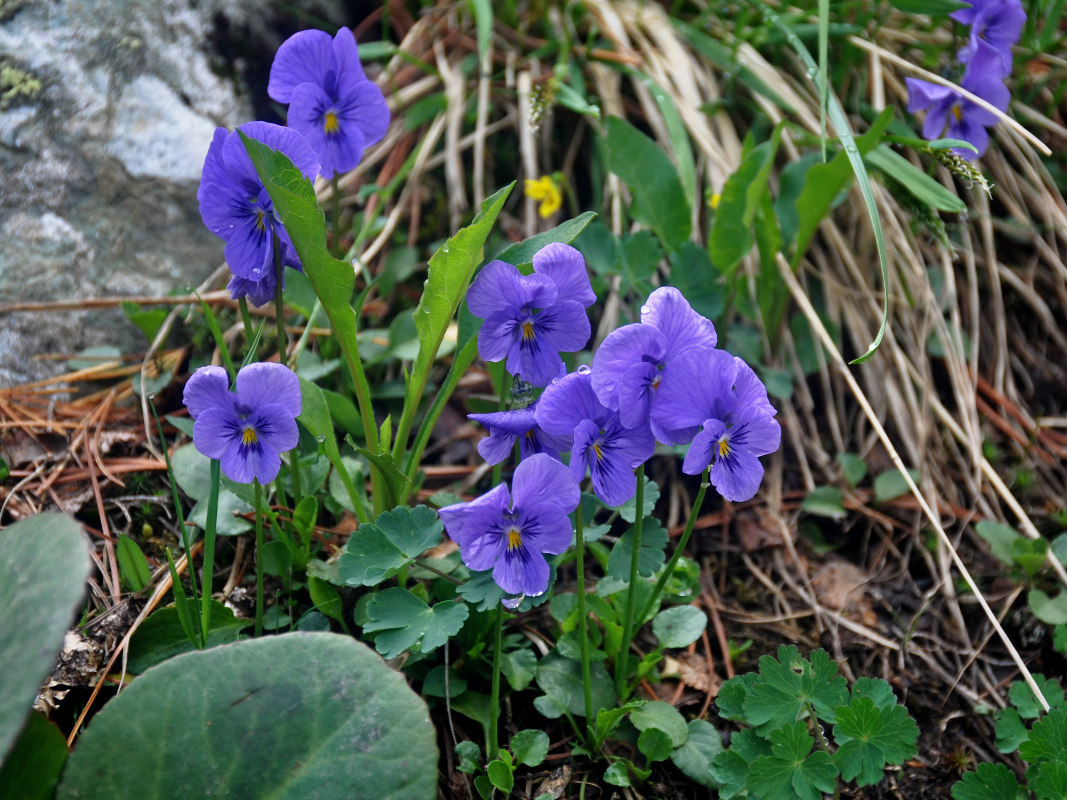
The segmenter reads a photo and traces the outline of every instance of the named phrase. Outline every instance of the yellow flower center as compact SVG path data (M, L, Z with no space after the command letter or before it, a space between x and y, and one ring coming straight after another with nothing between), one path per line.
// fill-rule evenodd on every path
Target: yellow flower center
M592 449L598 461L603 459L603 453L599 442L595 442L592 446Z
M957 122L962 121L962 111L960 105L954 105L951 110L954 117Z
M258 441L258 437L254 427L248 426L242 431L242 443L245 445L255 445Z
M337 115L334 111L331 110L326 113L324 117L324 132L328 134L333 134L339 132L339 123Z
M256 226L258 230L265 230L264 217L264 212L261 210L256 210Z
M720 457L724 457L728 456L730 451L729 444L725 437L720 439L718 443L719 449L719 453Z
M534 339L534 332L532 324L529 320L523 323L522 331L523 329L522 338L526 341L530 341Z
M522 546L522 540L520 531L514 527L510 527L506 533L507 537L508 537L507 550L510 551L514 550Z

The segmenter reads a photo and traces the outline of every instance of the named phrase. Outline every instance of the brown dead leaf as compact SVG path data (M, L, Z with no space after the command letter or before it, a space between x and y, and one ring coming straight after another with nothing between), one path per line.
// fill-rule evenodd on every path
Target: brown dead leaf
M838 559L826 561L812 576L811 583L820 604L869 625L876 622L868 586L870 578L861 568L850 562Z
M741 544L745 551L750 553L770 547L782 546L784 542L782 535L787 528L766 509L759 507L753 507L737 514L735 523Z

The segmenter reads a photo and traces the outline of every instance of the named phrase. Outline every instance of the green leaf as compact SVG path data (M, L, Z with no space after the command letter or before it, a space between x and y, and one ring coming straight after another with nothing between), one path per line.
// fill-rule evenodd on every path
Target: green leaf
M737 721L742 721L746 719L743 709L743 704L752 686L761 680L757 673L746 673L729 679L723 683L715 700L721 716L726 719Z
M313 286L327 316L335 339L340 346L359 393L366 389L366 379L363 373L356 334L358 325L351 301L355 285L354 271L351 264L334 258L329 252L326 242L325 218L317 202L312 184L283 153L278 152L238 131L247 152L300 258L305 274ZM377 439L371 410L368 398L359 405L369 447L376 449Z
M1013 562L1012 553L1014 542L1019 539L1023 538L1012 526L989 520L983 520L975 524L975 532L988 543L994 556L1003 563L1010 566Z
M640 575L647 577L658 571L663 566L665 559L665 550L668 540L668 533L656 519L649 517L644 520L640 550L638 556L638 570ZM608 558L607 575L621 581L628 581L630 576L630 567L633 550L634 533L632 529L617 540Z
M467 740L458 743L455 750L460 759L460 763L456 767L457 770L468 774L472 774L476 772L481 758L481 749L475 742Z
M494 787L504 793L505 797L510 795L514 785L514 767L506 763L500 759L496 759L487 765L487 776Z
M515 757L516 763L531 767L536 767L543 763L547 755L550 744L549 738L544 731L533 729L521 730L513 736L510 742L510 747Z
M1044 565L1048 556L1049 546L1048 541L1042 538L1032 539L1021 537L1012 543L1012 561L1022 568L1028 577L1032 578Z
M815 741L808 732L806 723L797 721L770 732L772 756L759 756L751 764L746 784L749 791L765 800L821 800L824 792L834 792L838 771L829 754L822 749L811 753Z
M0 800L51 800L62 769L68 755L65 738L58 728L39 713L31 713L21 733L0 770Z
M873 485L875 496L875 502L880 503L887 502L909 493L910 489L905 477L895 468L881 473L874 479ZM912 469L907 469L908 474L917 486L920 481L920 474Z
M1067 624L1059 624L1055 626L1053 633L1053 646L1056 651L1062 654L1067 654Z
M561 707L572 714L585 717L585 709L582 683L581 664L551 652L538 663L535 675L538 686ZM591 681L593 709L607 708L615 703L615 696L612 682L602 664L594 662L591 666Z
M272 540L264 544L259 556L259 564L265 574L282 578L288 577L292 566L292 555L286 542L279 540Z
M891 5L903 12L911 14L939 15L953 12L962 8L967 8L970 4L961 0L890 0Z
M722 737L715 727L705 720L695 719L688 722L688 738L682 746L676 748L671 755L672 762L691 780L709 789L718 788L718 782L712 777L711 766L712 760L723 751Z
M899 183L921 203L933 209L953 213L964 213L967 209L966 204L954 193L937 181L911 164L908 160L883 144L866 153L865 161Z
M374 522L359 526L346 543L340 561L340 576L349 585L375 586L394 574L424 552L441 543L443 526L436 512L423 504L412 509L402 506L381 514Z
M1002 764L980 763L974 772L967 772L951 789L953 800L1017 800L1021 787L1014 774L1009 768Z
M651 279L664 255L659 243L650 231L642 230L623 237L617 250L617 257L611 268L611 273L620 277L620 293L625 294L631 291L645 297L652 289Z
M468 616L468 607L462 602L450 601L440 602L431 607L407 590L397 587L392 587L376 594L367 604L366 610L369 620L363 627L366 632L381 632L375 639L375 648L386 658L395 658L408 649L424 653L428 653L443 645L450 637L458 633Z
M664 732L657 728L647 728L638 735L638 749L646 758L650 762L667 760L671 755L673 747L670 737Z
M147 560L140 548L134 540L125 534L119 534L116 551L121 577L133 592L140 592L149 582L151 578L151 572Z
M745 728L732 735L729 749L718 754L712 759L711 770L712 778L720 784L719 797L723 800L729 800L744 790L749 773L750 766L758 757L771 755L771 744L755 734L754 730Z
M812 704L818 717L827 722L835 722L834 710L848 702L848 692L846 680L838 674L838 665L821 649L812 652L810 661L802 658L795 646L780 646L777 659L766 654L759 659L759 671L762 681L753 685L743 705L745 716L751 724L758 726L770 723L768 727L778 727L796 721L807 704Z
M457 588L457 592L462 599L481 611L487 611L495 609L502 599L508 596L492 578L492 570L473 571L470 578L462 585ZM516 610L522 612L541 605L547 601L553 596L549 590L540 595L524 597ZM549 588L554 584L555 576L555 570L550 563L551 570Z
M407 447L407 436L427 383L430 369L436 357L446 331L456 314L479 264L482 260L484 243L514 186L513 182L487 198L472 223L454 234L430 257L427 276L420 301L414 312L414 322L419 341L419 350L408 379L403 412L397 431L396 447L393 454L396 459Z
M612 763L604 772L604 782L616 786L625 787L629 787L631 783L628 776L624 758Z
M1067 800L1067 762L1066 761L1047 762L1039 765L1027 774L1028 780L1028 787L1034 794L1037 800Z
M916 754L917 727L903 706L897 705L880 708L868 697L853 698L850 704L836 709L837 722L834 727L834 737L839 746L834 758L843 778L850 781L856 779L859 786L874 785L882 780L886 764L899 764Z
M685 242L671 257L672 267L668 282L680 290L695 311L708 319L716 319L722 315L725 305L725 288L718 272L713 265L706 249L692 242Z
M677 709L668 703L661 701L651 701L635 709L631 714L630 719L635 728L642 731L652 728L662 731L669 737L672 748L682 746L688 738L688 728L685 720Z
M69 759L57 796L59 800L158 800L176 797L249 797L262 798L371 797L384 800L431 800L437 793L437 745L426 707L398 672L389 669L373 651L351 637L322 633L293 633L242 642L178 656L145 673L100 709ZM165 731L167 735L145 735L146 731Z
M709 254L716 268L729 279L744 256L751 250L754 240L752 229L759 207L768 188L768 179L773 166L781 134L781 124L774 128L771 138L753 148L742 160L736 172L728 178L723 188L708 241Z
M309 594L316 610L328 617L343 623L343 607L340 595L337 589L327 581L319 577L309 574L307 579Z
M847 514L843 506L844 496L839 488L831 486L821 486L811 491L805 498L801 506L803 511L819 516L835 519L843 519Z
M837 456L837 461L847 482L854 488L866 477L868 471L866 462L860 457L851 453L839 453Z
M0 660L5 675L0 683L0 762L15 741L40 686L49 673L75 610L81 601L90 566L87 543L80 524L70 517L59 513L41 513L0 529Z
M166 309L143 310L137 303L130 301L121 301L120 306L123 312L130 321L139 328L149 342L153 342L159 330L169 313Z
M646 477L644 481L642 510L643 509L642 517L646 518L652 515L661 493L658 483ZM636 519L636 491L634 496L618 508L620 515L627 522L633 524Z
M678 248L689 239L691 232L691 210L678 174L669 158L655 142L626 121L610 116L606 121L606 138L604 142L608 168L628 185L633 195L632 216L652 229L667 248L673 250Z
M180 619L178 605L170 605L156 610L145 619L131 638L127 669L134 674L141 674L153 666L182 653L195 649L186 634ZM211 647L236 641L242 631L253 624L251 620L237 618L232 610L217 601L212 600L207 645Z
M1053 709L1042 719L1035 723L1031 729L1028 739L1019 746L1019 755L1032 765L1050 761L1060 760L1067 751L1067 707Z
M516 266L532 263L534 254L547 245L553 243L571 244L597 216L595 212L587 211L572 219L566 221L548 231L534 235L523 241L510 244L494 256L494 260L500 260Z
M1041 716L1044 712L1033 691L1025 681L1020 680L1013 683L1009 690L1009 699L1018 711L1020 716L1025 719L1035 719ZM1064 690L1055 679L1047 678L1038 672L1032 675L1050 708L1058 708L1064 706L1067 701Z
M1029 738L1029 729L1023 721L1018 711L1014 708L1007 708L1000 711L997 715L995 726L996 737L995 742L997 749L1003 753L1013 753L1019 749L1020 745Z
M1035 617L1048 624L1055 625L1067 623L1067 591L1060 591L1054 599L1041 590L1033 589L1028 594L1028 602Z
M537 661L535 654L526 648L508 651L501 654L501 671L513 690L520 691L528 687L534 677Z
M253 522L239 515L251 513L254 509L252 505L224 487L219 492L216 516L216 535L233 536L242 534L249 531L253 528ZM194 525L202 530L206 529L209 502L206 497L197 502L186 516L186 521ZM209 460L204 457L205 469Z
M882 679L876 679L861 677L854 684L851 691L853 699L864 697L870 698L879 709L895 706L897 701L892 689L888 682Z
M698 639L707 627L708 622L706 614L700 609L690 605L680 605L666 609L656 616L652 624L653 632L662 648L679 648L686 647Z

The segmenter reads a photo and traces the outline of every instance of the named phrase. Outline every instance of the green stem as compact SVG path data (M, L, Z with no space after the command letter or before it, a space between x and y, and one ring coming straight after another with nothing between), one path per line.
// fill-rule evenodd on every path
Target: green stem
M250 346L254 339L254 328L248 306L246 297L240 297L238 302L247 341Z
M588 623L586 605L586 593L584 567L584 555L585 549L581 503L579 502L575 512L577 595L579 634L582 680L586 725L585 739L591 740L591 732L596 724L593 712L588 632Z
M510 388L511 380L506 370L503 374L498 405L498 411L502 412L507 409L507 404L510 393ZM492 484L495 486L500 484L502 476L502 462L498 462L493 468L492 473Z
M221 477L219 460L213 458L210 462L210 487L207 513L202 571L201 615L202 629L201 634L202 646L207 647L207 637L210 626L212 581L213 577L213 566L216 535L216 521Z
M256 596L255 619L255 637L262 635L263 620L264 588L262 566L262 552L264 544L263 521L261 512L262 502L262 488L258 480L254 480L255 528L256 556Z
M624 692L628 675L629 651L634 631L637 591L636 587L639 576L639 560L643 528L644 478L644 464L637 469L636 477L635 516L629 579L626 606L624 612L620 650L615 666L615 682L616 692L620 700L625 700Z
M288 366L287 341L287 335L285 329L285 313L283 295L284 267L282 260L280 238L274 233L272 237L273 241L273 255L274 269L276 281L275 297L276 326L278 339L279 363Z
M490 704L490 722L486 750L487 761L495 757L498 749L498 729L502 639L503 619L504 610L502 605L498 604L497 608L493 655L492 676Z
M676 565L684 551L693 530L701 509L704 497L709 486L710 466L702 474L700 487L685 529L671 557L662 571L650 597L642 610L640 618L646 619L656 601L660 596Z

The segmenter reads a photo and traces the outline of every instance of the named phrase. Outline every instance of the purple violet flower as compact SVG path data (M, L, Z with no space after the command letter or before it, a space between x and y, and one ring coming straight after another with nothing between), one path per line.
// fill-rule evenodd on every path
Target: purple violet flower
M276 218L271 201L238 135L220 127L216 129L206 157L197 196L202 218L207 228L226 242L225 253L226 261L235 277L229 286L233 300L247 295L255 305L262 305L273 296L276 277L273 259L273 234L280 239L283 263L300 269L300 261L284 227ZM251 122L238 127L244 134L285 154L308 179L313 179L318 170L318 158L301 135L292 129L263 122Z
M968 141L977 148L977 152L964 148L953 148L953 152L965 159L971 160L985 153L989 142L988 128L996 124L998 119L997 115L966 99L952 88L913 78L906 78L909 95L908 112L927 110L922 132L925 139L934 140L944 136ZM967 71L961 84L962 88L982 98L1001 111L1007 110L1010 94L1002 79L996 74L979 72L972 68Z
M608 407L619 411L621 422L628 428L647 423L661 382L665 378L670 362L693 348L714 348L718 339L713 324L693 310L680 291L673 287L662 287L652 292L641 309L641 322L623 326L610 333L598 348L593 361L592 384L600 401Z
M571 437L546 432L538 426L535 417L536 403L525 407L484 414L468 414L469 418L483 425L489 432L489 436L481 439L477 445L479 453L488 464L495 465L507 459L516 441L520 444L520 456L523 461L536 453L544 453L559 461L559 454L571 448Z
M342 27L332 39L325 31L309 30L296 33L280 46L271 67L267 93L276 101L289 104L288 125L303 134L321 159L321 174L325 177L351 170L358 164L366 147L380 140L388 129L391 114L379 88L365 76L359 59L357 44L350 29Z
M588 468L596 496L609 506L620 506L636 494L636 477L633 471L654 453L655 439L646 423L629 429L621 423L618 411L613 411L602 404L594 391L590 371L586 368L554 381L541 396L535 414L538 425L546 432L566 436L573 435L570 468L576 480L582 480Z
M534 274L524 277L516 267L501 261L492 261L483 268L468 290L467 301L470 311L484 320L478 339L479 354L486 361L506 360L507 371L536 386L545 386L559 374L561 363L560 352L571 352L581 349L589 339L591 328L585 311L595 300L582 255L569 245L555 243L542 248L533 258Z
M959 61L986 73L993 73L1002 78L1010 74L1013 60L1011 49L1018 41L1027 16L1020 0L971 0L970 7L957 10L948 16L971 27L968 44L958 52Z
M551 570L543 554L556 555L564 552L572 544L573 530L568 514L576 508L580 499L580 489L567 467L545 454L535 454L519 464L514 473L511 494L503 483L472 502L456 504L440 509L439 514L449 535L459 545L463 563L472 570L493 570L493 579L506 593L536 596L546 592Z
M698 475L711 464L711 482L725 499L738 502L750 499L758 490L765 470L757 457L776 451L780 444L781 430L763 384L744 361L720 350L694 350L677 359L673 366L679 379L661 386L655 411L670 428L673 445L692 441L682 469L687 474Z
M230 392L227 372L220 367L210 366L197 369L185 385L183 400L194 422L193 438L196 449L207 457L220 460L222 473L237 483L251 483L254 478L264 485L275 479L280 469L280 454L296 446L299 437L296 418L301 413L301 395L298 377L284 365L266 362L249 364L240 370L236 378L236 393Z

